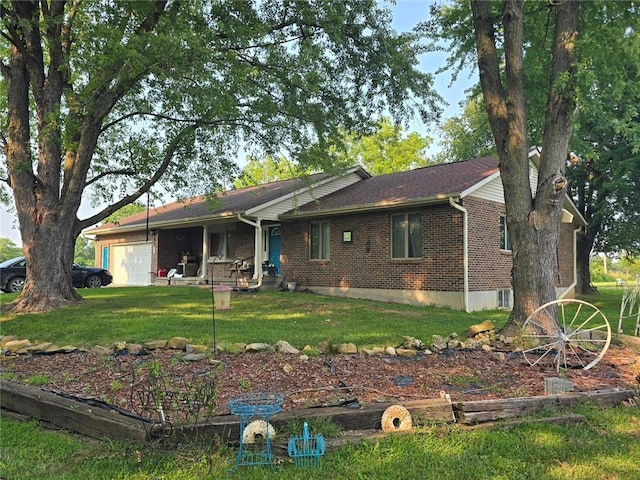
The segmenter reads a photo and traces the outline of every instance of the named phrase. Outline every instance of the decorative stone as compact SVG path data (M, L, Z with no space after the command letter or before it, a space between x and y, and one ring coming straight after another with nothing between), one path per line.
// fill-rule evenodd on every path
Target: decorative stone
M493 358L498 361L501 362L505 362L506 360L506 354L503 352L493 352Z
M21 340L11 340L6 342L2 347L4 351L9 352L16 353L21 350L25 350L32 345L30 341L26 339Z
M30 346L26 348L27 352L31 354L35 354L44 352L47 348L51 346L53 344L50 342L45 342L39 344Z
M282 368L282 369L286 374L290 374L292 372L293 368L291 365L287 364L285 364Z
M167 344L167 348L172 349L181 350L185 350L187 345L189 344L189 340L187 338L181 337L174 337L169 340Z
M56 353L61 353L65 351L59 346L55 344L51 344L43 353L51 354Z
M417 355L417 351L415 349L409 348L396 348L396 354L401 357L414 357Z
M414 337L408 336L403 336L403 341L400 347L404 349L422 350L426 349L426 345L420 340Z
M100 355L110 355L112 352L112 350L102 346L93 346L90 351L93 353Z
M5 344L9 342L19 340L18 336L10 335L8 336L2 336L0 340L0 347L4 347Z
M67 345L60 347L60 350L65 353L72 353L81 350L77 346L71 345Z
M275 345L276 351L280 353L289 354L294 354L296 355L300 353L300 350L297 349L287 342L283 340L279 340Z
M305 354L303 354L299 356L299 358L300 360L305 362L309 360L309 356Z
M481 333L496 329L495 326L491 320L487 320L479 324L473 325L464 333L469 338Z
M205 353L191 353L184 355L182 358L186 361L199 361L207 358L208 355Z
M126 348L126 342L124 341L119 341L114 344L114 350L117 352L124 351Z
M385 348L385 354L389 356L395 356L397 355L396 350L394 347L389 346Z
M330 342L325 340L319 343L316 348L321 354L325 354L329 352L331 350L331 346Z
M248 352L253 352L272 351L273 347L269 344L265 343L252 343L247 345L246 344L245 351Z
M196 353L203 353L207 354L209 352L210 348L206 345L196 345L188 344L185 349L185 350L187 354Z
M574 390L574 385L571 381L557 377L550 377L544 379L544 384L545 394L549 395L567 392Z
M491 346L487 344L483 344L482 346L482 350L489 352L492 351L492 347Z
M167 344L167 340L155 340L157 341L152 341L144 343L143 346L145 349L150 350L162 349L166 348Z
M143 346L139 344L135 344L134 343L130 344L126 344L126 350L129 354L133 355L137 355L138 354L143 350Z
M337 351L338 353L343 354L357 354L358 350L356 345L352 343L344 343L339 345L338 344Z
M429 348L433 351L439 351L443 350L448 347L447 346L447 340L445 340L442 336L438 335L433 335L432 338L432 342Z

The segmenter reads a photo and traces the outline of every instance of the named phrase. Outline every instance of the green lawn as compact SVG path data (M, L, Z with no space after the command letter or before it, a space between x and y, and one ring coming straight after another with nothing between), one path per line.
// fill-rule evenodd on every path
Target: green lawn
M640 410L620 407L603 411L583 406L579 411L587 416L587 421L581 425L565 426L542 423L474 430L454 425L421 428L411 435L397 435L344 448L323 456L319 470L299 470L288 463L273 469L264 466L233 469L235 451L224 446L184 444L176 451L168 452L146 451L139 447L108 441L100 442L66 433L42 430L35 422L20 422L2 418L0 476L4 480L31 478L58 480L90 480L124 479L130 480L277 479L405 479L472 480L479 479L530 480L604 480L640 478Z
M288 464L278 468L245 467L233 472L235 450L219 445L184 444L175 452L149 452L141 446L82 438L68 433L42 430L35 422L20 422L1 416L0 441L0 480L31 478L64 480L107 479L164 479L187 480L220 478L257 479L269 478L296 479L382 479L393 478L416 479L540 479L559 480L640 478L640 409L620 407L603 411L585 406L579 411L587 416L587 423L563 428L552 424L532 424L515 427L474 430L454 425L422 427L413 435L401 435L347 447L325 457L319 470L299 470ZM232 295L232 309L212 313L210 289L142 287L81 290L87 301L83 305L37 315L1 314L0 334L41 341L88 346L98 344L108 346L117 341L139 342L185 335L194 343L212 343L214 316L218 343L288 341L297 347L328 340L333 343L352 341L362 347L398 343L405 334L429 341L433 334L463 333L469 325L490 319L500 327L509 315L502 311L487 311L468 314L451 310L335 298L299 293L265 292ZM584 299L600 307L616 331L622 289L601 285L600 293ZM633 328L633 319L624 324L626 333ZM0 295L3 304L16 297Z
M85 304L48 313L28 315L3 314L0 329L2 334L28 338L33 343L44 341L81 346L110 345L117 341L142 342L179 336L188 337L192 343L212 344L214 319L218 344L261 342L272 343L283 339L300 348L307 344L313 345L326 340L332 343L353 342L360 346L400 344L403 335L410 335L428 342L433 334L448 335L454 331L462 334L471 324L490 319L499 326L506 322L509 313L497 310L470 314L448 309L420 307L322 296L311 294L278 292L232 293L231 309L211 311L211 290L198 288L132 287L79 291L86 299ZM2 300L11 300L13 296L1 295Z

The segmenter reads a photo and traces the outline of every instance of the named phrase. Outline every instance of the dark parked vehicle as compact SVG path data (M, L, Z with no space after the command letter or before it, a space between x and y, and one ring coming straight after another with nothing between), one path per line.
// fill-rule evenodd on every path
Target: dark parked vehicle
M26 271L26 263L24 257L18 257L0 263L0 290L6 293L13 293L21 291L25 283ZM91 267L86 267L75 264L72 265L72 278L74 287L79 288L97 288L111 284L113 279L111 273L107 270L101 268Z

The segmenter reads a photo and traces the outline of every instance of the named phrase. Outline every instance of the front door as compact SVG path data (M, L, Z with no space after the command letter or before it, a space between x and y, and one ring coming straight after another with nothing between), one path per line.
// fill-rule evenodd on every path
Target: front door
M276 271L280 274L280 265L281 243L281 230L280 226L275 226L268 229L269 238L268 242L269 248L268 256L270 264L275 266L277 270Z

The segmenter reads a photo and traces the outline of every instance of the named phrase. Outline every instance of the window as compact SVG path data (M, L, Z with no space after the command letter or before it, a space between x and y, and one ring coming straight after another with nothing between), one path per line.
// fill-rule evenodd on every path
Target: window
M498 308L505 308L509 309L512 307L511 296L511 290L509 289L498 290Z
M502 215L500 217L500 250L512 251L512 247L508 232L507 224L506 220L506 216Z
M330 233L330 229L329 222L312 222L310 225L310 258L313 260L325 260L329 259Z
M392 258L420 258L422 255L422 235L421 214L417 213L411 213L407 214L392 215Z
M226 231L221 232L214 232L210 234L209 253L209 257L216 257L220 259L229 259L233 258L234 246L233 236L232 232Z

